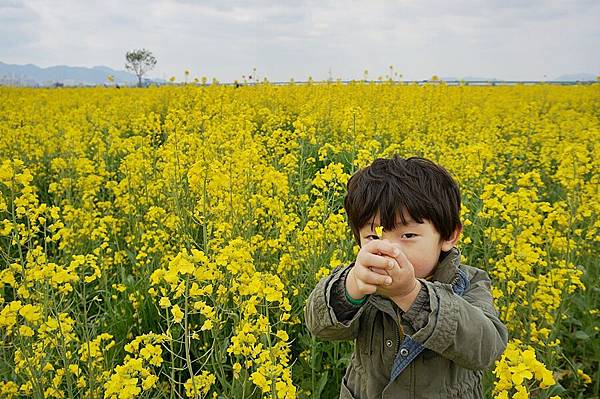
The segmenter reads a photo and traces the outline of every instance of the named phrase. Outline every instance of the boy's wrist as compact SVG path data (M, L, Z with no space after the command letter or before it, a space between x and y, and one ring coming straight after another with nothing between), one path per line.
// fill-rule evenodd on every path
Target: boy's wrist
M407 292L403 294L396 296L392 296L391 298L396 304L399 307L406 312L412 305L416 299L421 289L422 284L419 280L415 278L413 287Z
M358 306L359 306L365 303L367 299L368 295L364 295L363 297L359 299L355 299L349 294L347 289L345 289L345 296L347 301L353 305Z
M366 299L367 295L359 293L354 280L352 273L354 267L352 267L346 275L345 282L344 281L346 299L353 304L362 304Z

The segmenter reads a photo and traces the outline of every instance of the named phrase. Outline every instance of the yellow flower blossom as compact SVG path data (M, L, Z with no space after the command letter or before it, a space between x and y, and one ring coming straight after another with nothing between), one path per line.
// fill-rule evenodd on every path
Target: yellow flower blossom
M590 376L586 374L583 370L579 369L577 369L577 376L581 379L583 380L584 384L591 384L592 382L592 380Z
M186 396L189 398L200 398L207 394L210 389L215 382L216 378L213 374L207 371L203 371L200 375L195 376L191 378L184 384Z
M183 319L184 315L183 311L180 309L179 305L173 305L172 309L171 307L171 312L173 316L173 320L177 323L181 323L182 319Z
M19 334L22 336L26 337L30 337L34 335L34 331L28 326L20 326L19 329Z
M161 297L160 301L159 302L159 306L162 308L167 308L171 306L171 303L168 297Z
M25 318L29 323L35 323L40 320L41 316L41 309L39 306L35 306L30 304L25 305L19 309L19 314Z

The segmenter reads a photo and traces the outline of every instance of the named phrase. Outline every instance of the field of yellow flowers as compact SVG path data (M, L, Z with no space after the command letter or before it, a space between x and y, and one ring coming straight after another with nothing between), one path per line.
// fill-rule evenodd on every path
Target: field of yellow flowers
M508 350L486 375L485 390L493 398L597 398L599 389L599 254L600 86L448 87L356 82L276 86L267 83L249 87L189 86L118 90L113 88L47 89L0 88L0 397L48 398L336 398L353 343L315 341L304 327L303 306L315 283L337 265L351 262L357 251L341 204L351 173L378 157L422 155L449 168L462 187L464 232L460 245L464 262L487 270L492 277L495 302L511 334Z

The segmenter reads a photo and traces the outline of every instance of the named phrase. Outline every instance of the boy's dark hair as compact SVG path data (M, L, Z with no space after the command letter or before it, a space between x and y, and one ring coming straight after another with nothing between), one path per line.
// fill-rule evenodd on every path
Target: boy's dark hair
M422 223L424 219L429 220L440 234L442 240L450 239L455 229L462 226L460 219L460 209L461 203L459 187L447 170L431 161L420 157L403 158L396 156L390 159L377 158L371 165L356 172L349 180L347 186L348 190L344 200L344 207L348 217L350 226L357 242L360 246L360 229L368 223L372 223L375 215L379 210L382 227L386 230L394 230L397 214L403 223L407 223L402 212L406 211L416 223Z

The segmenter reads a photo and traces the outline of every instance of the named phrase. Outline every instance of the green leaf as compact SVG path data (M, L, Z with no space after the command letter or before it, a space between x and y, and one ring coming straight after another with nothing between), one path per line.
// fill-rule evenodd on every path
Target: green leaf
M321 377L316 388L316 392L314 392L314 398L318 398L321 397L321 394L326 385L328 378L329 371L325 370L321 375Z
M590 338L588 334L583 331L579 330L577 331L576 331L574 335L576 339L583 340L587 340Z
M565 394L563 393L567 392L565 388L559 383L557 383L551 387L545 392L548 397L556 395Z

